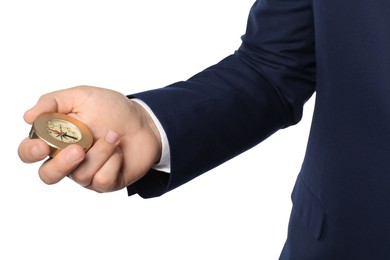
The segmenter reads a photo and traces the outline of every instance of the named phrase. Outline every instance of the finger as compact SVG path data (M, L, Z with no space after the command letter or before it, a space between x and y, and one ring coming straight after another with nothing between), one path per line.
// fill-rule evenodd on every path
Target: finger
M100 192L109 192L117 190L122 187L123 179L120 175L120 171L122 164L123 157L121 151L117 148L113 154L109 159L99 170L95 175L90 185L86 188Z
M79 88L75 87L76 88L71 88L63 90L60 90L46 94L41 96L36 104L32 108L25 112L24 117L25 121L30 124L41 114L45 112L55 112L66 113L75 112L71 110L73 110L75 103L75 99L73 98L80 96L83 88Z
M106 162L110 159L119 143L119 135L113 131L109 131L104 138L99 139L89 150L86 156L86 160L76 169L71 173L71 178L76 182L85 187L86 186L90 185L95 175Z
M56 100L55 96L57 95L53 94L57 92L53 92L53 93L46 94L40 97L38 101L31 109L27 110L24 114L24 119L27 123L32 124L35 119L41 114L45 112L57 112L58 108L57 98Z
M40 167L39 171L39 175L43 182L47 184L53 184L58 182L61 180L71 172L83 161L85 157L85 153L82 147L78 145L70 145L58 153L55 157L47 161Z
M25 138L20 144L18 148L18 154L21 160L26 163L31 163L36 162L42 160L47 157L50 151L50 149L48 145L43 141L39 139L35 139Z

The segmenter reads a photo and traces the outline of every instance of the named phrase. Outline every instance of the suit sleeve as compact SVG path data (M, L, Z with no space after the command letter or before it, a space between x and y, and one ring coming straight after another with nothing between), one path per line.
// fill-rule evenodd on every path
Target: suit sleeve
M143 178L127 188L129 195L137 193L142 197L147 198L158 196L183 184L258 144L278 130L297 123L301 118L304 104L315 91L315 78L314 25L311 0L263 0L254 2L249 15L246 32L242 37L242 43L238 50L218 63L197 74L185 81L175 83L166 87L131 95L142 100L150 106L166 131L171 151L171 173L168 174L152 170Z

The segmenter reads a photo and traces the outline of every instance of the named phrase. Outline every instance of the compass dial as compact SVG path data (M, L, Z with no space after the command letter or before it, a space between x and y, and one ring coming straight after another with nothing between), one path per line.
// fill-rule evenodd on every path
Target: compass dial
M73 124L70 122L64 120L58 119L53 119L47 122L47 130L50 135L54 138L60 141L67 143L77 143L82 137L82 135L78 127Z

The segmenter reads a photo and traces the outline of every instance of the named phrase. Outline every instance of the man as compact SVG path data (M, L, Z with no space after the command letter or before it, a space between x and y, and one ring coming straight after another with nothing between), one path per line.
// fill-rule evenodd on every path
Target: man
M304 103L316 91L316 104L306 156L292 195L293 202L288 237L280 259L390 259L390 178L389 174L390 164L390 101L390 40L389 21L390 2L383 0L259 0L251 9L246 33L237 52L186 81L173 84L165 88L140 93L127 97L109 90L90 87L77 87L44 95L34 107L25 113L25 120L30 124L41 112L58 111L78 118L90 127L96 140L94 146L86 153L77 145L70 146L42 165L39 174L45 183L55 183L67 176L87 188L103 192L127 187L129 194L137 193L144 198L158 196L188 181L257 144L279 129L295 124L300 120ZM42 161L49 153L49 147L42 141L26 139L19 146L19 155L24 162Z

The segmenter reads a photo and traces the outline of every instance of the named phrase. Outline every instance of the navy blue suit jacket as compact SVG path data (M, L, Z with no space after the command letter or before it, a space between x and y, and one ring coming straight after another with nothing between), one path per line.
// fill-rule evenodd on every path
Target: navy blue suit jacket
M158 196L188 181L259 143L278 130L299 122L304 104L316 90L315 110L306 155L292 195L293 204L287 240L280 259L390 259L390 0L260 0L255 3L250 12L246 33L242 38L242 44L236 52L217 64L206 69L184 82L178 82L167 87L134 95L147 103L157 115L167 134L170 146L172 171L169 175L152 170L142 179L128 187L129 194L137 193L144 197Z

